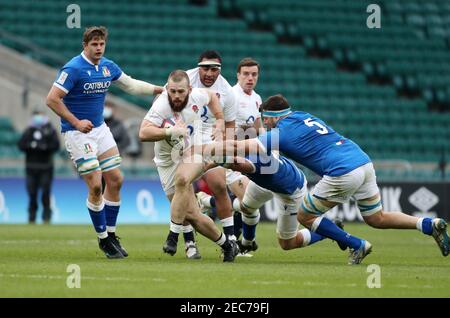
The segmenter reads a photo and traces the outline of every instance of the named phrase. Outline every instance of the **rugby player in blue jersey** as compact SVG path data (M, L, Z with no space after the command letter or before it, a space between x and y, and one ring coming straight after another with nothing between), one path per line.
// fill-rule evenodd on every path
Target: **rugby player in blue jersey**
M358 207L365 222L374 228L387 229L417 229L427 235L433 236L440 249L443 256L448 256L450 249L446 222L440 218L418 218L399 212L383 212L380 195L372 162L366 153L354 142L340 135L318 118L308 113L299 111L292 111L286 99L281 95L276 95L268 98L261 106L263 120L266 127L269 131L256 138L243 141L226 141L224 149L233 153L257 153L262 150L266 153L277 151L317 173L322 178L310 193L305 196L298 213L298 221L312 231L346 245L350 248L349 264L359 264L371 251L372 247L369 242L348 235L329 220L321 216L338 204L346 202L352 197L356 200Z
M257 149L257 153L241 157L237 156L227 160L222 166L235 171L239 171L250 179L244 190L242 201L236 198L239 205L236 209L242 213L242 219L243 239L238 242L241 253L245 253L257 250L256 237L256 227L260 218L259 209L268 201L275 197L279 203L277 207L277 229L278 243L283 250L289 250L308 246L324 239L322 235L312 232L307 229L298 230L297 212L307 192L307 182L303 173L289 160L274 150L269 154L265 152L262 146L258 144L257 139L243 142ZM203 152L215 154L214 150L206 146ZM345 250L348 246L339 243L340 249ZM218 164L210 164L205 168L210 169ZM215 156L215 160L224 161L219 157Z
M86 183L89 191L86 203L99 241L99 246L108 258L122 258L129 255L121 245L116 234L116 223L120 205L120 193L123 177L119 169L121 158L116 144L113 137L102 116L104 106L105 96L111 83L115 82L123 90L134 95L155 95L162 92L163 88L146 82L134 79L126 74L112 61L103 57L105 50L108 33L106 28L93 26L86 29L83 35L83 52L70 60L59 72L47 97L47 104L61 119L61 131L65 140L66 147L80 175ZM102 175L107 185L102 196Z
M298 214L299 222L313 231L322 235L340 241L341 234L333 230L333 224L321 216L338 204L346 202L352 197L356 200L360 212L365 222L372 227L382 229L417 229L427 235L433 236L439 247L443 256L447 256L450 251L449 241L446 222L440 218L419 218L399 212L384 212L373 166L370 158L355 142L340 135L318 118L308 113L300 111L292 111L288 102L282 95L276 95L268 98L261 106L264 123L270 131L259 138L266 151L278 150L286 156L315 172L322 177L311 192L305 196ZM369 242L357 239L349 241L350 253L349 262L353 264L358 263L372 250Z

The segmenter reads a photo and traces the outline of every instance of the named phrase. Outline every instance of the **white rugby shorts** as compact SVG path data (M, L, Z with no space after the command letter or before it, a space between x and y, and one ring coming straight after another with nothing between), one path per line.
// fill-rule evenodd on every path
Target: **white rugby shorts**
M171 195L175 193L175 190L174 179L177 168L179 164L177 163L172 163L172 165L166 166L158 166L157 169L158 173L161 183L163 189L166 194L167 195Z
M375 196L379 191L376 181L376 176L373 164L371 162L359 167L344 175L335 177L329 176L324 176L315 186L311 193L313 195L319 198L328 200L332 202L345 203L353 196L356 201L369 198Z
M76 160L83 159L97 158L108 150L117 146L109 127L104 123L98 127L94 128L88 133L83 133L77 130L73 130L67 131L62 134L65 142L65 147L76 167Z
M243 200L243 205L253 209L259 209L266 202L274 198L278 212L277 223L277 234L280 239L288 240L296 236L298 231L299 224L297 220L297 213L302 202L304 196L307 193L306 180L302 188L298 188L293 194L289 194L275 193L259 186L251 180L246 189Z

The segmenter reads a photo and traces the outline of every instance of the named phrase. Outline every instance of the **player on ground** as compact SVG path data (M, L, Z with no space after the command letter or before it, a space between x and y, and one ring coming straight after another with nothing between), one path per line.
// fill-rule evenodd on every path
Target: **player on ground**
M384 229L417 229L427 235L433 236L437 243L444 257L450 253L449 238L446 230L447 224L442 218L418 218L399 212L385 212L382 207L380 194L377 186L374 168L369 156L354 142L340 135L318 118L308 113L299 111L292 112L288 101L281 95L276 95L268 98L262 105L264 123L267 128L273 130L266 133L262 138L264 147L269 151L275 149L323 177L304 199L298 214L299 222L313 231L336 240L340 236L330 232L330 224L322 215L336 205L348 201L350 197L354 197L363 218L366 223L375 228ZM371 244L366 241L354 241L350 246L350 263L359 263L371 250Z
M237 199L243 220L243 241L238 241L240 252L256 251L258 247L256 240L256 227L260 219L259 208L266 202L275 197L281 202L278 212L277 223L277 232L279 244L284 251L308 246L324 239L322 235L312 232L307 229L298 230L297 212L307 191L307 181L303 174L291 161L274 151L269 154L265 153L260 145L254 142L253 147L257 148L256 153L244 157L234 157L232 161L224 164L223 166L246 175L250 180L246 186L242 201ZM341 249L345 250L348 247L339 243ZM208 168L215 166L210 164ZM206 153L211 151L206 149Z
M161 93L164 88L131 78L123 72L114 62L103 57L105 51L108 32L106 28L93 26L86 29L83 36L83 52L68 62L60 71L47 97L47 105L57 114L61 117L61 131L64 137L66 147L76 167L78 172L85 182L89 191L86 203L96 232L99 240L99 246L108 258L122 258L128 256L126 249L122 248L116 235L116 223L120 205L120 193L123 177L119 169L121 159L117 146L111 133L103 119L103 112L105 96L111 83L115 82L122 89L131 94L151 95ZM102 175L107 185L102 196Z
M223 116L217 96L209 90L191 87L186 72L178 70L170 74L165 92L158 97L142 122L139 134L141 141L155 141L155 161L163 188L172 206L176 200L181 199L182 209L171 209L171 218L169 234L162 250L172 255L176 254L179 233L183 232L183 225L186 220L199 232L222 247L224 254L224 262L232 262L238 252L238 248L235 242L228 240L225 235L218 230L213 221L207 216L201 213L194 194L192 184L183 187L183 180L179 178L178 170L190 172L190 165L203 165L201 157L199 163L190 163L187 159L185 163L184 157L191 145L201 144L202 134L201 108L204 104L216 119L215 128L212 132L216 139L221 140L224 132L224 123ZM173 121L172 125L165 126L166 121ZM180 194L180 183L182 187Z

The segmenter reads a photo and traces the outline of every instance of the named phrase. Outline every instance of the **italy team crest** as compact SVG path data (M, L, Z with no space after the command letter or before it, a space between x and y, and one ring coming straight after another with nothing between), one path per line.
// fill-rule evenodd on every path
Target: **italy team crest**
M87 154L93 151L93 150L90 144L89 143L85 143L87 144L84 144L84 150L86 154Z
M110 77L111 75L109 69L105 66L102 67L102 72L104 77Z

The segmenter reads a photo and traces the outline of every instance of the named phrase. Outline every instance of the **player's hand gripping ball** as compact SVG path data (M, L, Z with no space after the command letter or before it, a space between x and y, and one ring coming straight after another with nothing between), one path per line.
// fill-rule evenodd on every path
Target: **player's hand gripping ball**
M189 133L189 129L187 127L184 122L179 119L171 118L166 118L161 125L161 128L166 128L166 133L167 137L166 140L174 149L182 152L185 149L187 149L190 143Z

